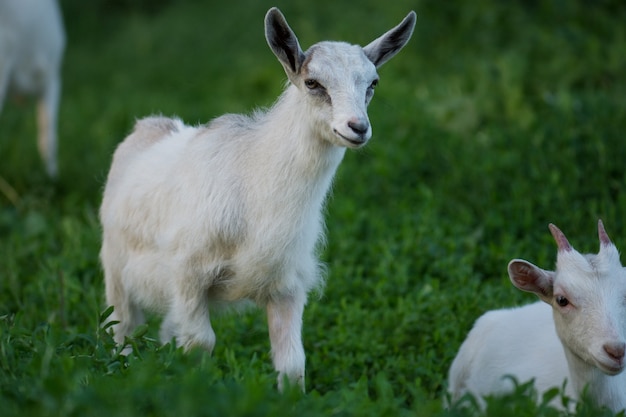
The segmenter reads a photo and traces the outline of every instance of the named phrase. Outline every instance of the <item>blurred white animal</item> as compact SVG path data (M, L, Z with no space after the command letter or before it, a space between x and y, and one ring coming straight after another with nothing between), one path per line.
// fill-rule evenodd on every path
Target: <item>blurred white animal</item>
M478 319L462 345L450 369L449 376L449 389L454 402L467 392L480 396L505 392L512 389L512 381L502 378L506 375L514 376L521 383L534 378L536 390L541 393L553 387L560 387L567 378L566 395L576 400L587 385L589 395L599 405L617 411L626 408L626 372L624 374L626 341L626 272L620 262L618 251L609 238L601 221L597 225L601 249L597 255L582 255L571 246L562 232L554 225L549 226L558 246L556 271L544 270L524 260L511 260L508 270L512 283L519 289L537 294L542 301L518 308L490 311Z
M367 108L379 79L376 69L396 54L409 40L416 21L413 11L398 25L365 47L339 42L319 42L303 53L297 38L278 9L270 9L265 18L265 34L269 45L291 81L272 108L249 116L226 114L205 126L191 127L174 118L154 117L138 121L132 134L117 148L106 185L100 216L103 228L102 261L105 273L107 303L116 307L112 319L120 322L113 327L115 340L120 344L143 319L143 308L164 314L160 337L164 343L173 339L187 350L196 345L211 351L216 340L209 318L209 308L250 299L266 309L273 358L281 390L284 377L304 388L305 356L301 338L302 316L308 292L321 282L315 248L323 229L322 207L337 168L347 148L360 148L372 137Z
M60 70L65 43L65 37L61 13L55 0L0 0L0 113L8 92L13 92L35 96L37 101L38 147L48 174L53 178L58 174L57 159L57 122L61 85Z

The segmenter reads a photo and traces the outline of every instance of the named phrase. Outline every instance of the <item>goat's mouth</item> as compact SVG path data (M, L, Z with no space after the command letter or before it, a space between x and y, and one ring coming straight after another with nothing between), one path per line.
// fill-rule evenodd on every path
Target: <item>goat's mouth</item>
M365 135L354 137L355 138L348 137L340 133L337 129L333 129L333 132L344 141L348 143L348 147L354 148L358 148L361 147L366 144L369 138L368 139Z
M625 364L623 359L621 360L607 359L609 360L597 360L597 365L600 370L604 373L608 375L616 375L621 373L625 368Z

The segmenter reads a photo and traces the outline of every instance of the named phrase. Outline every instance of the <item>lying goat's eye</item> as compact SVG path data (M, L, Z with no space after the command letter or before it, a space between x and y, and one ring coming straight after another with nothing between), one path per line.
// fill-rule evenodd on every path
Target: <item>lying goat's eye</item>
M370 83L370 88L373 89L377 86L379 81L378 80L377 78L376 80L372 81L371 85Z
M313 79L308 79L304 81L305 86L309 89L316 89L321 87L321 86L318 81L317 81Z
M562 307L564 307L568 305L569 304L569 300L566 297L562 296L557 296L556 299L557 304Z

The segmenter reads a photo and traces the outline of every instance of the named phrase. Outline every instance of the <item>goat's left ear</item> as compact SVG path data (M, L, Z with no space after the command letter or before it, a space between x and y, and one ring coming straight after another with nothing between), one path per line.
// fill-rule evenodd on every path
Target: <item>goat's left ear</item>
M541 299L549 303L553 293L554 276L555 272L542 269L527 261L519 259L513 259L508 266L508 273L511 281L514 286L523 291L532 292L536 294Z
M403 20L400 24L390 30L363 48L366 55L374 65L378 68L390 59L404 47L411 37L416 23L416 13L412 10Z
M287 74L290 79L299 72L301 66L305 58L305 56L300 46L297 38L295 34L289 26L285 18L278 8L274 7L267 12L265 19L265 33L266 39L270 47L285 69Z

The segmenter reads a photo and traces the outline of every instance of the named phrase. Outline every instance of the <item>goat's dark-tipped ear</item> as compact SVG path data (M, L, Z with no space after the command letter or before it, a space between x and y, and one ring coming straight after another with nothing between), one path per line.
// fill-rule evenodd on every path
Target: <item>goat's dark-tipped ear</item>
M295 34L291 29L282 13L276 7L272 7L267 13L265 19L265 33L266 39L270 47L285 69L289 78L298 73L305 58L304 54L300 47L298 40Z
M554 272L550 271L544 270L527 261L519 259L513 259L508 266L508 272L510 279L514 286L521 290L534 293L544 301L549 302L553 294Z
M416 14L412 10L403 20L400 24L390 30L363 48L366 55L374 65L378 68L390 59L405 46L411 37L416 23Z

